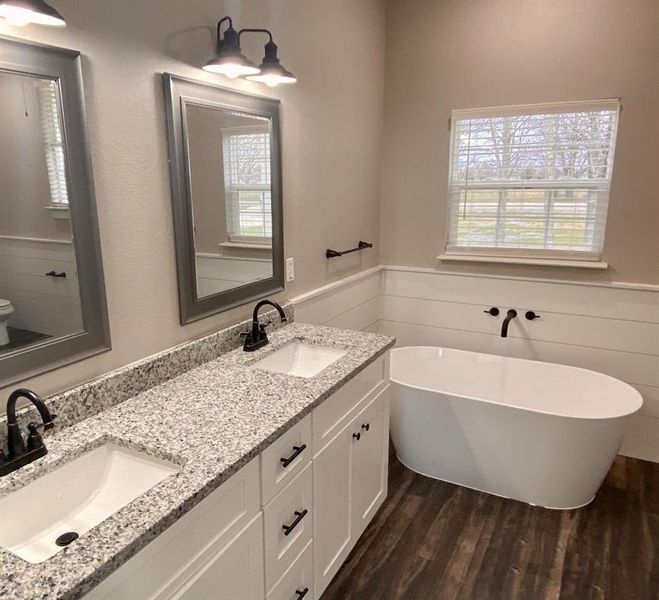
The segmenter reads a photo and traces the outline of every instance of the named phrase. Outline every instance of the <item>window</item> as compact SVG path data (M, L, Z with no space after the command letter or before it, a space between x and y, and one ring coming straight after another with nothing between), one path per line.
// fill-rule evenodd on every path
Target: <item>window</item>
M57 83L53 80L40 79L36 84L46 159L46 163L50 187L51 205L58 208L68 207L69 202L64 147L64 141L60 116L58 90Z
M267 245L271 245L272 232L270 158L270 143L269 126L263 126L227 128L222 129L227 222L227 231L230 241Z
M619 108L619 100L598 101L453 111L452 118L448 231L446 253L534 258L556 258L572 260L600 260L603 245Z

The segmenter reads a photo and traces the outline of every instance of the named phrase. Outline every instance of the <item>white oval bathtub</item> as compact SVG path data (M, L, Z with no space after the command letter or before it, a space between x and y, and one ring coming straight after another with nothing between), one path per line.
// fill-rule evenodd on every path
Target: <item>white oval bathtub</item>
M391 379L392 385L391 432L396 453L403 464L421 474L482 491L548 508L565 509L583 506L592 500L618 452L628 418L642 406L640 393L626 383L600 373L568 366L436 347L403 347L391 351Z

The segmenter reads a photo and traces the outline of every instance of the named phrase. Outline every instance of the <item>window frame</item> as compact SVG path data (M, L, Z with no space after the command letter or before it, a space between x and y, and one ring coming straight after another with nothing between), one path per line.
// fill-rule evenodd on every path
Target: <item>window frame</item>
M610 200L610 190L622 107L621 98L605 98L607 99L514 105L469 109L453 109L449 122L449 134L450 138L445 219L445 240L442 254L437 257L441 260L452 260L466 262L496 262L514 264L551 264L559 266L581 266L593 268L608 268L607 264L602 261ZM451 195L457 184L453 183L454 160L457 133L455 124L459 120L513 116L585 112L608 109L616 111L616 119L611 142L612 153L609 159L609 174L606 185L598 191L606 194L606 202L597 204L597 209L606 211L602 218L603 228L601 248L597 250L566 250L546 248L521 248L489 246L461 246L451 244L452 223L453 219ZM598 187L585 181L573 180L546 180L495 182L483 182L483 187L502 190L519 189L565 189L568 183L570 188L594 189ZM474 189L479 184L463 187Z

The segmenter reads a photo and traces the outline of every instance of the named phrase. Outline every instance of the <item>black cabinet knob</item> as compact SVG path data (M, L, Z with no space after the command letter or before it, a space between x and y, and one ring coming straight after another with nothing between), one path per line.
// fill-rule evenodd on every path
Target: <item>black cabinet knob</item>
M492 316L498 316L500 312L499 308L495 307L491 307L490 309L482 311L485 313L487 313L491 315Z

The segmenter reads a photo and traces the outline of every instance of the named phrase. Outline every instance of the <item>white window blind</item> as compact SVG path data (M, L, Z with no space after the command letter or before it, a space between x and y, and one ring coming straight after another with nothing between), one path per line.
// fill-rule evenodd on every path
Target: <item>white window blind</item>
M547 258L600 259L603 245L620 102L615 100L506 107L476 110L453 111L451 123L452 136L449 181L449 210L446 253Z
M60 117L58 90L56 82L52 80L40 79L36 82L47 168L50 187L51 205L68 205L69 201L62 127Z
M269 126L261 126L228 128L222 129L224 171L227 217L227 230L230 241L271 244L272 231L270 157L270 143Z

